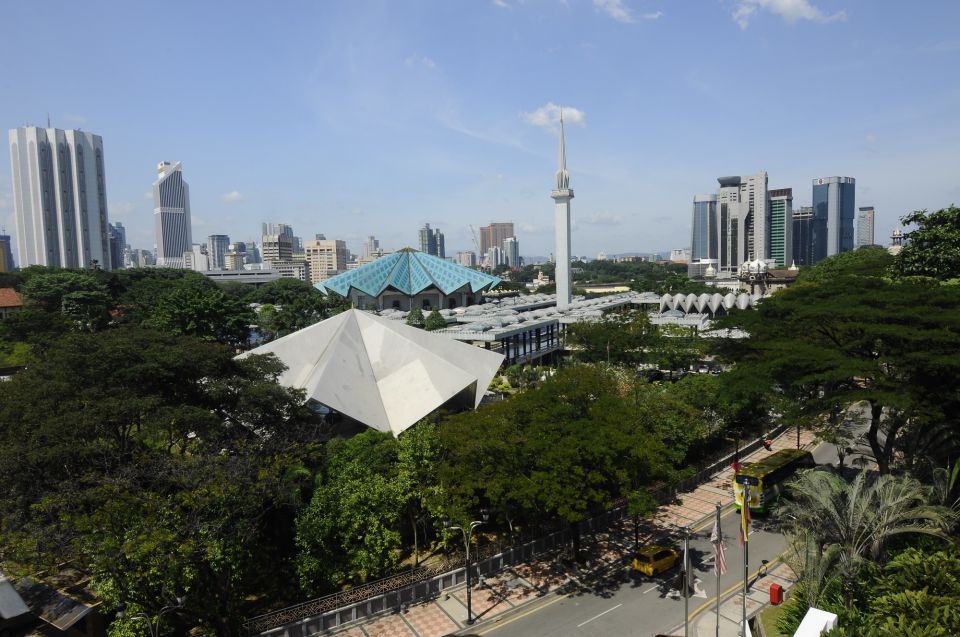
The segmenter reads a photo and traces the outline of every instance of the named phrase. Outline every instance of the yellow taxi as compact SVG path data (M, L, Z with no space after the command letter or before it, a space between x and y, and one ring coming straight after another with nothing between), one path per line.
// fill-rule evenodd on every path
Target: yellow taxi
M632 562L632 569L649 577L653 577L658 574L670 569L678 563L679 557L678 552L671 548L659 546L646 546L639 549Z

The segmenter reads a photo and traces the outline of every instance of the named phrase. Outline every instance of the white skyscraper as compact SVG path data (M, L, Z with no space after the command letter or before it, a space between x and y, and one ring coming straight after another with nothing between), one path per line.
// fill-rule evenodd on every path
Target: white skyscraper
M156 265L161 267L180 268L185 267L183 253L192 251L192 236L188 184L183 180L181 162L160 162L157 169L158 179L153 185L154 213L156 236Z
M519 245L516 237L509 237L503 240L503 247L504 257L508 266L512 269L519 269L520 265Z
M856 248L874 245L875 241L874 237L875 215L874 206L868 207L859 207L859 215L857 219L856 238Z
M556 287L557 308L562 309L570 305L572 299L570 258L571 250L570 227L570 201L574 196L574 191L569 188L569 174L566 169L563 119L561 111L560 122L559 167L556 173L556 188L550 193L555 202L555 250L554 255L556 263L555 279Z
M96 263L105 270L111 267L102 137L83 131L28 126L10 130L8 135L10 146L14 204L16 213L18 254L21 266L40 265L69 268L84 268Z

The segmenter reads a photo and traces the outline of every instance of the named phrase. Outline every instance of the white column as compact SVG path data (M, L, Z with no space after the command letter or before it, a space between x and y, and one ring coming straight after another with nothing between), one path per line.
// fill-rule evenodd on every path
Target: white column
M570 228L570 201L573 197L573 191L569 189L553 191L551 195L555 202L555 275L557 308L562 309L570 305L572 299L570 261L571 251Z

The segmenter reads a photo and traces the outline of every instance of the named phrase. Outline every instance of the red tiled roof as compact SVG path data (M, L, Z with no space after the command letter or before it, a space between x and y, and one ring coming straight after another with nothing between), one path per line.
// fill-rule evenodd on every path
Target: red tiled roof
M23 304L19 294L12 288L0 288L0 308L20 308Z

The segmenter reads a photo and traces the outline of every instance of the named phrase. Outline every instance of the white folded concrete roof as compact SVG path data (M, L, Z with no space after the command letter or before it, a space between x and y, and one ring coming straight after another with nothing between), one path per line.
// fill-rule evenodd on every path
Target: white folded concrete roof
M283 385L304 389L308 397L368 426L397 436L425 416L465 390L473 393L473 407L479 405L486 389L504 359L503 355L473 346L359 310L350 310L269 343L242 355L273 353L288 367L278 380Z

